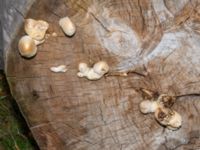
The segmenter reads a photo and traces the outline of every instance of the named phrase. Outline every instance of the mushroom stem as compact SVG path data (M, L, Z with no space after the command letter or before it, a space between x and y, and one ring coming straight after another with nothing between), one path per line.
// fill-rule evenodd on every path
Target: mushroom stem
M153 113L154 112L155 119L162 125L166 126L167 128L171 130L175 130L181 127L182 123L182 118L180 114L173 110L171 108L175 102L176 98L175 96L170 96L166 94L162 94L156 99L146 100L141 102L139 106L140 107L140 111L145 114L149 113ZM149 93L149 91L144 91L146 94L152 98L152 93Z

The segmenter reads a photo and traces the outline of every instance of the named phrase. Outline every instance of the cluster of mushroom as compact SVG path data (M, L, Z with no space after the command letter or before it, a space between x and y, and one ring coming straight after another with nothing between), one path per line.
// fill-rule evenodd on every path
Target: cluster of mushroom
M87 67L89 66L85 63L80 63L79 66L79 72L77 74L78 77L85 77L90 80L97 80L101 78L105 74L109 71L109 67L107 63L104 61L100 61L96 63L92 66L94 67Z
M104 61L100 61L96 63L95 63L93 67L89 67L86 63L80 63L78 68L79 70L79 72L77 74L78 77L85 77L90 80L97 80L101 78L105 74L109 71L109 67L107 63ZM76 28L74 24L69 17L64 17L59 20L59 24L63 31L68 37L72 37L75 33L76 32ZM66 68L62 69L63 67L58 66L58 67L51 68L51 70L56 69L56 71L59 70L59 72L63 72L66 71Z
M24 29L27 35L23 36L19 41L18 46L19 52L23 57L30 58L36 55L37 51L37 45L44 43L45 39L45 35L48 28L49 28L49 24L45 21L41 20L27 19L25 20Z
M45 40L45 34L49 27L49 24L45 21L41 20L27 19L25 21L24 29L27 35L24 36L19 40L18 47L20 53L22 57L30 58L36 55L37 51L37 45L42 44ZM79 72L77 73L78 77L85 77L90 80L97 80L99 79L105 74L109 71L109 67L107 63L103 61L99 61L91 68L85 63L80 63L79 66ZM59 20L59 24L63 31L68 37L72 37L75 33L76 32L76 28L74 24L70 19L69 17L64 17ZM67 70L66 66L64 65L60 65L55 67L51 67L50 70L53 72L66 72Z
M170 96L166 94L163 94L156 96L149 91L143 89L142 92L148 95L148 99L141 102L139 106L140 107L140 111L145 114L152 113L154 113L155 119L162 125L166 127L171 130L176 130L181 127L182 123L182 119L181 115L177 112L171 109L176 99L176 97L174 96Z
M89 67L86 63L80 63L78 68L79 70L79 72L77 74L78 77L85 77L90 80L97 80L99 79L105 74L109 71L109 67L107 63L104 61L100 61L96 63L95 63L93 67ZM71 21L69 17L64 17L59 20L59 24L65 34L70 37L74 35L76 31L76 28L72 21Z
M63 17L65 18L61 18L59 21L59 24L63 31L68 37L72 37L75 33L76 32L76 28L74 24L70 19L69 17ZM51 67L50 69L52 72L59 73L61 72L62 73L67 71L68 69L67 70L66 65L58 65L60 66Z

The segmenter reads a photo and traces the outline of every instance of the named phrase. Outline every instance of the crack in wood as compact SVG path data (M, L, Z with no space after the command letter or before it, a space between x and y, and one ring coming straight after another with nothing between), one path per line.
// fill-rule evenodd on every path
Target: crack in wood
M199 97L200 95L200 93L190 93L186 94L178 95L174 96L178 99L178 98L191 96L192 97Z
M25 17L21 11L14 7L13 7L16 12L24 19L25 19Z
M102 26L105 31L110 33L111 31L104 25L102 21L101 21L91 12L86 11L88 10L87 9L77 3L75 4L82 9L87 13L88 12L95 20Z

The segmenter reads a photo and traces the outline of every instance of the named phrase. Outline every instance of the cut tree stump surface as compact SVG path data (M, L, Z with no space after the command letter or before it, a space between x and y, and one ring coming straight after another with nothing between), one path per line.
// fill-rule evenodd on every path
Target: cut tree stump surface
M196 95L200 92L200 2L196 0L108 0L65 0L38 0L33 5L27 17L46 20L51 25L47 34L58 33L57 37L49 36L44 43L38 47L38 54L32 59L24 59L19 55L17 47L19 38L25 34L22 28L12 45L11 49L7 52L6 63L6 72L11 91L19 106L41 150L141 150L146 149L157 150L174 149L179 150L200 149L200 97ZM143 115L139 110L138 105L143 99L138 89L144 88L162 93L166 93L174 95L191 95L180 97L172 108L182 115L183 125L179 130L173 131L166 129L158 124L155 120L153 114ZM110 73L129 72L127 77L117 76L106 76L97 81L90 81L84 78L77 78L77 70L79 62L86 62L91 65L100 60L106 60L111 68ZM58 24L59 18L69 16L76 25L77 29L76 33L71 39L65 36ZM68 71L64 73L54 73L48 68L62 64L67 65Z

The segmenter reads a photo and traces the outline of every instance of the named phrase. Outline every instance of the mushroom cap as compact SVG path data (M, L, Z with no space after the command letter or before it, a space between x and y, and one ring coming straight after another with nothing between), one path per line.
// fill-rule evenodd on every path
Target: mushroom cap
M25 20L24 29L25 31L28 35L34 39L39 41L44 39L47 29L49 28L49 24L45 21L41 20L27 19Z
M95 63L93 67L94 72L100 75L103 75L109 71L109 67L107 63L104 61L100 61L96 63Z
M26 35L27 36L24 36L19 40L18 47L20 54L24 57L30 58L36 55L37 51L37 47L34 40L30 37Z
M158 103L159 101L160 105L164 106L162 107L171 108L172 107L176 100L176 97L175 96L171 96L166 94L161 94L158 98Z
M164 108L164 107L162 108L158 108L155 112L155 114L154 114L157 121L161 124L168 127L170 129L175 130L179 128L180 126L181 128L182 122L182 118L180 114L175 111L168 108Z
M169 125L168 123L168 128L172 129L176 129L180 127L182 124L182 118L180 114L175 111L174 110L174 114L170 120Z
M79 63L79 71L83 73L87 72L89 69L88 65L85 63Z
M73 36L75 34L76 30L76 28L74 24L69 17L63 17L65 18L61 18L59 21L59 24L66 35L71 36Z
M158 107L158 103L156 101L144 100L146 101L142 101L139 106L140 107L140 111L145 114L155 112Z

